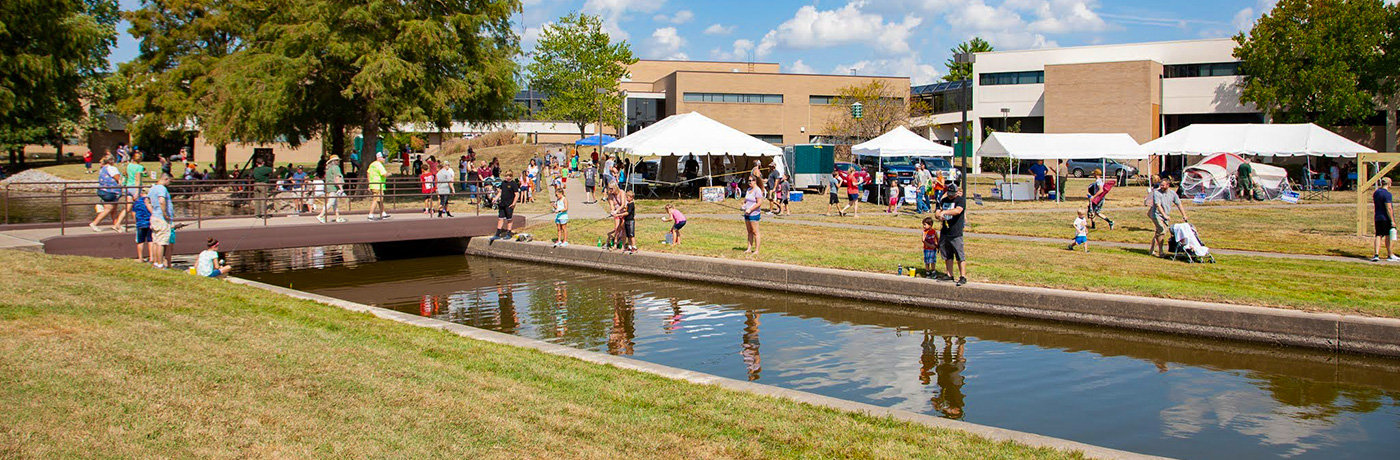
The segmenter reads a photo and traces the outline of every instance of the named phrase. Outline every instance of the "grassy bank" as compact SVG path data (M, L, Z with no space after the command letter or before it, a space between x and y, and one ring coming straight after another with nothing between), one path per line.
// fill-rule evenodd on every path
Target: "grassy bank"
M185 458L189 457L546 458L1074 458L1075 454L988 441L968 435L675 381L521 349L475 341L222 282L151 269L129 262L0 251L0 310L0 457Z
M1088 254L1068 251L1060 244L1040 244L986 239L968 239L969 273L972 281L1161 297L1392 317L1400 317L1400 292L1394 289L1394 277L1400 273L1400 264L1379 265L1236 256L1220 257L1218 264L1189 264L1153 258L1138 250L1097 247ZM738 220L692 219L685 229L683 245L670 248L658 242L670 224L655 218L637 221L639 247L646 250L877 272L893 272L897 265L923 266L918 235L892 231L870 231L762 222L763 250L760 256L744 255L745 239L743 226ZM571 224L571 240L577 244L592 244L608 230L606 223L578 220ZM554 235L553 229L540 225L533 230L537 239L547 240Z

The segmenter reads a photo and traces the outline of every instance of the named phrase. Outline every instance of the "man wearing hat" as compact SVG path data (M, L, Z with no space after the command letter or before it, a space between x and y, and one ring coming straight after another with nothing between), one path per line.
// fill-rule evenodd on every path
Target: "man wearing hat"
M966 283L965 254L963 240L965 217L966 201L958 186L953 182L947 186L945 195L939 202L939 206L935 213L935 217L942 222L940 237L939 249L945 261L947 272L950 280L954 272L954 259L956 259L957 273L956 284L960 286Z
M325 222L329 210L334 210L334 222L345 222L345 219L341 218L338 207L338 197L343 195L342 189L344 180L344 175L341 166L341 161L338 155L331 155L326 161L323 180L324 180L325 205L321 208L318 220Z
M377 220L388 219L390 216L385 212L383 203L386 186L387 171L384 165L385 155L381 152L376 155L376 160L369 167L367 173L368 184L371 195L371 201L368 220Z

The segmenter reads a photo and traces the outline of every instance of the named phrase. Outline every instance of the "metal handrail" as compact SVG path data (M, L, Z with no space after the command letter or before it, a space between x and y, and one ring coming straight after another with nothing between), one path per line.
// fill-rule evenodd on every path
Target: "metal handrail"
M289 201L297 205L296 211L289 213L263 212L264 226L268 217L307 214L299 210L304 202L329 198L325 196L315 196L309 180L293 190L280 189L277 183L259 183L241 180L176 181L170 185L175 202L187 206L185 215L176 217L176 221L189 221L192 216L196 226L201 227L205 219L246 217L246 214L205 217L204 207L211 204L227 205L229 209L239 209L249 203L264 208L255 208L255 213L264 210L270 204ZM57 194L39 194L14 196L7 183L4 189L4 223L9 224L9 201L23 199L42 200L58 198L59 202L59 220L60 234L64 234L69 224L68 208L72 206L92 206L98 203L95 191L105 189L129 189L129 186L103 186L90 182L65 182L32 182L25 185L62 185ZM417 178L403 177L392 177L385 180L384 205L386 211L399 209L407 197L426 197ZM366 177L325 184L329 187L339 187L345 194L336 197L345 208L341 210L353 213L354 202L374 198ZM453 196L462 196L474 202L476 215L480 215L482 199L486 198L487 187L500 183L494 180L453 180L452 184L454 189ZM265 199L254 193L254 187L274 188ZM93 199L78 199L84 192L91 193ZM288 192L297 193L294 197L276 196ZM284 181L282 187L297 187ZM478 187L476 192L469 191L471 186ZM140 188L147 188L151 184L142 184Z

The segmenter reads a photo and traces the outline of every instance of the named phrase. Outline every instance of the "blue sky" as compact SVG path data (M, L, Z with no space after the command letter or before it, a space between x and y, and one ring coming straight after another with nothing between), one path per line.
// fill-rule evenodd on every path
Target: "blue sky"
M949 48L971 37L980 35L1000 50L1046 47L1228 37L1250 24L1273 4L1274 0L864 0L851 1L697 0L523 0L524 12L515 17L528 51L542 27L570 12L579 11L602 16L612 37L627 40L638 57L651 59L734 60L779 63L784 72L821 73L909 76L914 84L933 82L944 73ZM112 56L113 64L132 59L138 46L121 25L122 36ZM120 0L124 10L139 7L138 0Z

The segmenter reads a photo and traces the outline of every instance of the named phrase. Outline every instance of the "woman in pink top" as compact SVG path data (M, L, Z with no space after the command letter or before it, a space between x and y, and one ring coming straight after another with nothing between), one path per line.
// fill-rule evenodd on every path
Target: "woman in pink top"
M670 243L677 245L681 243L681 229L686 225L686 217L672 204L668 203L665 207L668 216L663 217L663 221L670 221L674 224L667 233L671 240Z

